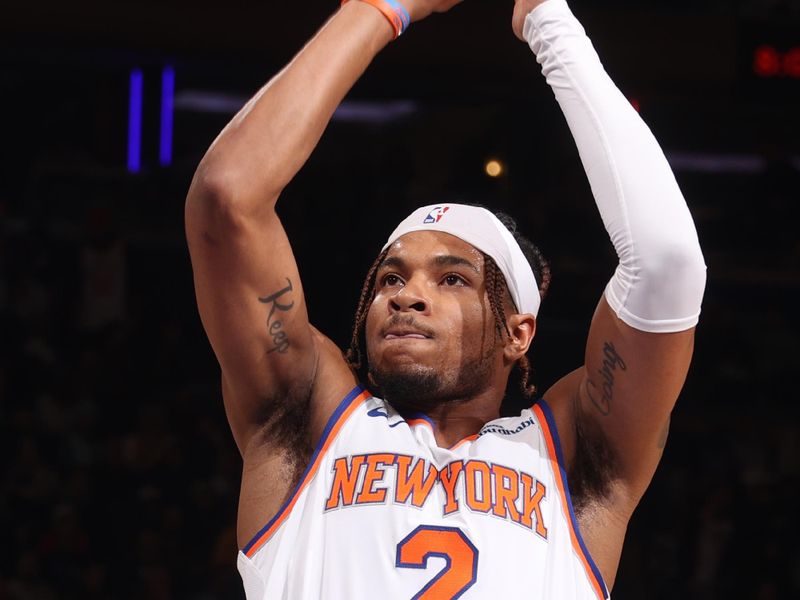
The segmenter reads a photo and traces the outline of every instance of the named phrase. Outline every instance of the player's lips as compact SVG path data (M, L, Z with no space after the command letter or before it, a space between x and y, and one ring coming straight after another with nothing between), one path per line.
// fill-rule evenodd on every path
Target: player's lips
M380 332L384 340L400 340L429 339L434 337L433 331L418 323L416 319L409 315L405 315L395 314L385 323Z
M397 330L393 331L390 331L385 334L384 339L388 340L401 339L429 339L429 336L417 331L408 331Z

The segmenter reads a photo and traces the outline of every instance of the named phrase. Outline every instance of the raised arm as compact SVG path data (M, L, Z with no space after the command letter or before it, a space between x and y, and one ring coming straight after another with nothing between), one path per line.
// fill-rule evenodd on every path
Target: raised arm
M381 12L366 2L346 2L296 57L249 101L214 141L196 171L188 195L185 212L187 237L193 266L197 300L201 318L222 370L223 396L233 432L242 453L254 433L276 416L290 413L293 407L311 400L314 423L325 422L328 402L350 389L355 382L338 350L309 324L303 290L290 244L275 211L277 197L309 157L339 103L378 53L395 35L395 29ZM435 10L444 10L456 1L418 0L404 3L415 21ZM326 377L325 386L317 386L320 376Z
M556 412L575 485L585 496L602 495L610 512L605 523L617 522L616 539L607 526L599 537L606 545L602 568L607 579L612 581L626 523L649 483L662 454L671 411L683 386L692 354L694 334L705 284L705 266L691 216L662 150L648 128L606 74L588 38L564 0L518 0L514 23L518 33L529 43L563 111L578 148L602 219L619 257L619 264L598 306L590 328L584 366L563 379L544 395ZM595 478L585 477L588 468ZM607 553L609 542L616 548Z

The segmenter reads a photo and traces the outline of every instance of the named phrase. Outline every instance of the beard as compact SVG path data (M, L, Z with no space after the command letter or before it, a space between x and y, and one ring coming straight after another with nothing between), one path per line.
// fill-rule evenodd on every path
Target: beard
M443 373L424 365L419 364L396 368L369 368L369 380L378 390L383 398L394 406L399 412L425 412L433 408L448 404L459 404L470 400L490 385L492 368L491 353L467 361L455 370Z

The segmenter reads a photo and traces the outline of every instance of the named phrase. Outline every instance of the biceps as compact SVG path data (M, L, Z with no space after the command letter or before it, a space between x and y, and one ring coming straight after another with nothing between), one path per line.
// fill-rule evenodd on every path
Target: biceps
M644 491L660 458L663 446L664 429L685 380L692 355L694 330L663 334L646 333L634 329L622 322L602 299L594 316L587 344L584 379L579 389L582 415L597 423L616 459L620 477L637 491Z

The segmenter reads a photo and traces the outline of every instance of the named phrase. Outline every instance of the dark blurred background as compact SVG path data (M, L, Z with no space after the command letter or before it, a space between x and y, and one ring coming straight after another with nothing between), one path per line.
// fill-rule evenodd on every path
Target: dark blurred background
M198 319L183 228L183 204L192 173L210 142L243 102L280 69L333 11L337 2L80 1L9 2L0 15L0 98L3 137L0 146L0 462L0 598L241 598L234 528L241 463L220 403L219 370ZM800 163L800 2L793 0L602 1L571 0L610 73L661 141L695 218L710 271L692 371L676 410L664 461L631 524L614 593L614 598L800 598L797 502L800 449L797 405ZM419 23L383 53L349 97L304 170L287 189L278 207L297 254L313 323L346 346L363 275L396 222L419 204L459 199L510 211L551 260L555 279L542 311L532 359L535 379L542 389L581 363L588 322L617 261L595 207L569 131L529 50L510 33L511 1L468 0L448 14ZM505 409L516 412L522 401L511 392ZM494 159L503 171L492 178L485 167Z

